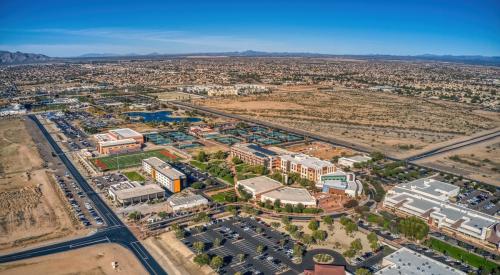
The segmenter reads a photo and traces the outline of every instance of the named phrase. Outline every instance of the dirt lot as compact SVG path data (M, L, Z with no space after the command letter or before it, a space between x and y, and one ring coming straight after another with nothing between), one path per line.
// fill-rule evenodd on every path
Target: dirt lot
M199 104L229 112L303 130L310 131L323 135L340 139L382 151L396 157L406 157L423 148L430 148L449 140L500 126L500 116L496 113L476 110L467 105L455 103L396 95L387 93L350 90L320 90L316 88L292 87L285 90L278 90L269 95L257 95L245 97L237 97L195 100Z
M30 274L73 275L77 274L86 275L123 274L147 274L147 272L141 264L131 252L117 244L100 244L93 246L79 249L66 252L19 261L6 264L0 264L0 274L4 275L15 274ZM118 262L117 268L113 270L112 262Z
M165 270L168 274L179 275L190 274L211 275L216 274L210 267L206 266L200 267L193 262L194 253L180 241L176 238L174 232L166 232L157 237L151 237L142 242L145 247Z
M336 156L349 155L353 155L354 153L353 151L348 149L337 147L332 146L332 145L321 142L313 142L310 144L305 144L303 143L287 147L286 149L293 152L297 152L302 153L322 159L326 160L330 160Z
M473 179L478 180L498 186L500 186L500 137L479 144L473 145L432 157L420 160L417 163L455 173L460 174Z
M34 127L21 120L0 120L0 246L0 250L16 247L22 247L36 243L77 234L78 229L64 208L64 202L59 196L51 172L43 167L43 162L33 141L26 127Z

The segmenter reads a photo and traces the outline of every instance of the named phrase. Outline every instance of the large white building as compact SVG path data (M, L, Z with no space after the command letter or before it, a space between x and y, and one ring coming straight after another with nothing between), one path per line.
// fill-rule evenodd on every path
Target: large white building
M154 199L160 199L164 197L165 191L159 186L155 184L142 185L136 182L123 181L119 183L111 185L109 189L108 188L108 193L113 200L120 203L120 204L125 205L142 202L148 201Z
M363 194L363 187L362 183L355 178L355 174L351 172L346 172L338 170L338 171L321 176L320 181L316 185L316 187L322 189L322 192L326 193L339 194L344 194L350 197L354 197L359 196Z
M459 234L466 238L487 242L496 238L499 234L496 225L500 222L497 218L490 215L451 203L449 199L457 195L460 188L450 184L430 179L420 179L411 182L398 185L388 192L384 201L384 207L391 209L398 213L416 216L425 220L431 225L442 230L443 232L451 234ZM493 244L498 246L498 242Z
M373 274L378 275L420 275L424 274L433 275L431 274L439 275L443 274L458 275L465 275L466 273L435 260L424 255L416 252L404 247L403 247L398 250L384 257L382 263L382 269L381 269Z
M246 192L250 193L254 199L260 199L260 196L265 193L279 188L283 185L279 182L266 176L260 176L243 180L239 180L236 185L237 187L242 186Z
M207 206L209 203L208 199L202 196L203 195L188 193L189 194L184 194L180 193L172 196L167 199L167 201L169 205L172 209L174 211L184 210L187 209L191 209L199 207Z
M353 164L365 162L371 160L371 157L358 155L359 156L343 157L339 158L338 161L338 165L345 167L349 167L351 168L355 165Z
M150 157L152 158L142 159L142 166L143 170L147 173L157 182L168 190L174 193L180 192L186 183L186 175L171 166L167 163L160 159L156 157Z
M276 200L280 200L281 205L290 204L294 206L301 204L307 207L316 207L317 201L306 189L302 188L282 187L265 193L260 196L261 202L271 201L273 204Z
M305 154L300 153L296 154L295 153L291 154L280 155L280 168L282 172L289 173L298 173L301 178L305 178L315 182L319 182L322 175L332 173L336 171L334 164L328 161L322 160L318 158L309 156Z

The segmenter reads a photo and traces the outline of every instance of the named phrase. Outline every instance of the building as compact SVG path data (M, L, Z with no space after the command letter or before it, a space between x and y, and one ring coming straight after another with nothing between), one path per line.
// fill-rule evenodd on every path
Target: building
M355 174L351 172L345 172L340 170L333 173L322 175L320 179L320 182L316 184L316 188L321 188L324 193L347 195L347 196L354 197L361 195L363 192L363 185L359 181L355 179Z
M295 154L285 154L280 156L280 164L279 168L282 172L287 173L295 173L299 174L301 178L305 178L315 182L319 182L322 175L332 173L336 171L334 164L328 161L325 161L318 158L309 156L304 154Z
M359 163L366 162L372 159L370 158L372 157L357 155L359 156L346 157L342 157L338 159L338 165L341 166L346 167L350 167L350 168L354 167L354 164Z
M252 165L261 165L265 167L270 171L272 171L279 166L279 156L277 152L273 150L266 149L255 144L247 143L239 143L232 146L230 151L231 157L237 157L245 163Z
M17 104L11 104L11 106L4 108L0 109L0 117L15 116L22 115L26 114L26 110L23 105Z
M382 268L373 274L378 275L399 275L403 274L405 275L420 274L446 274L465 275L466 273L444 264L428 257L424 255L411 250L405 247L403 247L398 250L384 257L382 263Z
M273 203L279 199L282 205L289 204L295 206L301 204L307 207L316 207L317 203L316 199L305 189L301 188L286 187L282 187L277 189L270 191L261 194L260 199L262 202L271 201Z
M148 201L154 199L160 199L165 197L165 191L161 187L155 184L141 185L137 182L124 181L119 183L111 185L109 189L108 188L108 193L114 201L118 202L123 205L126 205Z
M344 266L340 266L329 264L318 264L316 262L313 269L305 269L303 273L303 275L341 275L352 274L346 271Z
M97 143L97 151L101 154L116 154L140 151L141 147L144 142L143 135L131 129L128 128L118 129L108 131L107 133L93 135Z
M243 180L239 180L236 185L237 187L242 186L244 190L252 194L253 198L259 200L262 194L279 188L283 185L277 181L266 176L260 176Z
M189 194L177 194L167 199L168 204L169 204L173 211L176 211L196 208L206 206L209 204L209 200L201 195L197 194L187 193Z
M498 236L500 236L498 225L499 219L490 215L451 203L449 199L457 195L460 188L450 184L430 179L420 179L411 182L398 185L388 192L384 200L384 207L393 210L395 213L406 216L416 216L427 221L430 226L439 229L443 232L455 236L459 236L463 239L483 244L498 249Z
M174 193L180 192L182 188L186 186L186 175L171 166L167 163L160 159L156 157L150 157L152 158L142 159L142 167L144 171L148 174L157 182L162 186L171 192Z

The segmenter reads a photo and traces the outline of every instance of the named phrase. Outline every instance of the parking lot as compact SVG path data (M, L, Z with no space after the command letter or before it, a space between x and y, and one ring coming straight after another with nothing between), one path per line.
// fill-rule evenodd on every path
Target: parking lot
M205 229L200 232L196 230L191 231L183 241L194 252L193 243L200 241L205 243L205 252L211 256L216 255L221 256L224 260L224 264L220 271L221 274L233 274L237 272L244 274L273 274L277 273L296 274L301 273L300 267L292 262L292 253L293 241L285 234L274 230L259 221L249 218L228 218L224 220L217 220L208 224ZM214 246L214 242L217 237L221 242L221 246ZM264 247L263 253L259 253L257 247L262 244ZM241 262L237 257L238 254L244 254L245 258Z
M406 247L419 253L424 254L424 255L442 263L448 265L452 267L460 270L466 273L468 273L477 270L477 269L459 261L452 258L448 256L443 255L428 248L420 246L416 244L410 244L405 244Z
M494 215L500 211L500 203L498 198L485 191L479 190L470 189L466 189L465 191L457 196L457 202L459 205L473 209L490 215Z

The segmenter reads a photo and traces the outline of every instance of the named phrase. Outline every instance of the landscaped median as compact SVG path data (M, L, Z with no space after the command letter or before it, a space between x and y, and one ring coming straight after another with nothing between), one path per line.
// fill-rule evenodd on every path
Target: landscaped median
M165 161L175 161L181 159L181 158L174 154L164 149L158 150L145 151L130 153L126 154L114 155L103 157L96 158L90 159L93 165L103 171L122 169L133 167L140 166L143 159L153 157L157 157Z
M495 270L499 269L499 265L491 261L487 260L480 256L469 252L463 249L434 238L430 238L426 243L429 247L446 255L475 267L480 268L486 271L490 274Z

